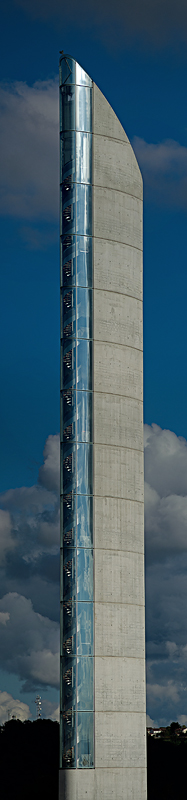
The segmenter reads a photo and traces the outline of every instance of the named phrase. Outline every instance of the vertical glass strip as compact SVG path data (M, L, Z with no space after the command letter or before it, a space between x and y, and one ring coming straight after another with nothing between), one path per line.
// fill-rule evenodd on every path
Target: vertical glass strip
M65 769L79 768L86 769L94 767L94 688L93 593L93 452L92 379L92 192L92 81L80 66L67 55L60 58L60 268L61 290L61 400L60 408L61 426L61 641L61 678L60 683L61 701L61 766Z

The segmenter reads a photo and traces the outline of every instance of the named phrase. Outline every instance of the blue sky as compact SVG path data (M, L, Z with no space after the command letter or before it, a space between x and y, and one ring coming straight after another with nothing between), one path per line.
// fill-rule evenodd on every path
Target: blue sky
M58 60L60 48L72 54L95 80L117 113L135 149L144 178L144 414L146 426L146 504L147 566L148 714L158 723L185 716L187 721L186 686L186 594L187 488L182 478L187 468L187 373L186 366L187 332L186 298L187 293L187 126L186 82L187 74L187 14L182 1L152 0L118 2L89 3L88 12L84 3L71 3L71 21L64 2L45 0L8 0L1 16L0 49L1 76L0 87L1 122L0 141L1 342L1 391L0 400L1 460L0 481L2 554L0 612L2 627L0 690L8 696L0 697L0 718L16 697L33 711L33 699L38 690L42 694L45 713L55 713L58 703L57 635L58 625L58 473L59 391L59 254L58 231ZM21 656L22 646L18 633L23 622L26 607L32 631L32 647L25 629L25 661ZM10 639L14 632L17 655L11 662ZM49 672L43 673L44 652L50 664ZM175 615L174 621L172 594L175 587ZM163 483L158 485L158 474L163 474ZM165 486L165 470L171 479ZM14 605L17 615L11 623ZM36 651L40 668L36 670ZM38 613L43 621L40 630Z

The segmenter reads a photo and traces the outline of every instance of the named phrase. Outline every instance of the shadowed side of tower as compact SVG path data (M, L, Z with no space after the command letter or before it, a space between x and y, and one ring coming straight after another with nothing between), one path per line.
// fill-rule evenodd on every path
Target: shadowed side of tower
M143 353L142 330L142 179L133 150L123 129L113 110L98 88L75 61L63 55L60 64L61 150L61 339L62 346L61 409L61 489L62 503L61 544L61 605L62 611L61 634L61 745L60 800L146 800L145 701L145 660L143 454Z

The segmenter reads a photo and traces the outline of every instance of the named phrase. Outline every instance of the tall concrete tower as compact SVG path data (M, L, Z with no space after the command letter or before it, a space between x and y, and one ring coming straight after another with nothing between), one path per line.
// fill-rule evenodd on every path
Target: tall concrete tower
M142 294L142 179L134 153L122 125L102 93L80 66L69 55L62 55L60 62L61 209L60 213L61 267L61 727L60 800L145 800L146 796L144 602L143 408Z

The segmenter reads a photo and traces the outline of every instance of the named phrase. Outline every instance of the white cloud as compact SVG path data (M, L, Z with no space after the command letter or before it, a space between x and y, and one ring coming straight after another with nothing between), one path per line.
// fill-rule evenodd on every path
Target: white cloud
M13 716L22 721L29 719L31 713L28 705L21 701L13 698L11 694L10 694L5 691L0 691L0 723L1 725Z
M39 480L41 484L45 486L48 490L53 491L59 491L60 475L60 440L59 435L50 435L47 440L45 445L44 452L44 464L40 467L39 474Z
M44 712L46 718L50 718L59 722L60 720L60 705L56 706L56 703L45 699L45 700L42 701L42 708Z
M160 683L151 684L147 683L147 696L149 701L153 704L157 703L157 700L169 700L173 704L177 704L179 701L179 694L178 689L173 680L170 680L163 685Z
M14 592L6 595L0 600L0 610L3 614L8 612L9 617L6 626L0 626L0 639L1 667L9 672L13 672L19 675L20 679L24 680L31 684L39 684L50 685L55 687L59 687L59 625L48 618L41 615L34 611L31 601L22 596Z
M10 84L0 84L0 106L1 118L0 141L0 214L8 214L28 220L39 219L50 221L58 221L58 87L57 80L49 80L45 81L37 81L32 87L22 82L17 82Z
M144 179L145 189L145 194L154 202L172 207L187 208L187 148L176 141L172 140L167 140L157 143L149 143L142 139L135 136L132 142Z
M9 511L7 511L0 509L0 556L1 564L5 560L6 556L9 551L13 551L16 545L15 536L13 538L11 517Z
M150 717L147 713L146 718L146 726L149 727L154 727L155 725L154 720L150 718Z

